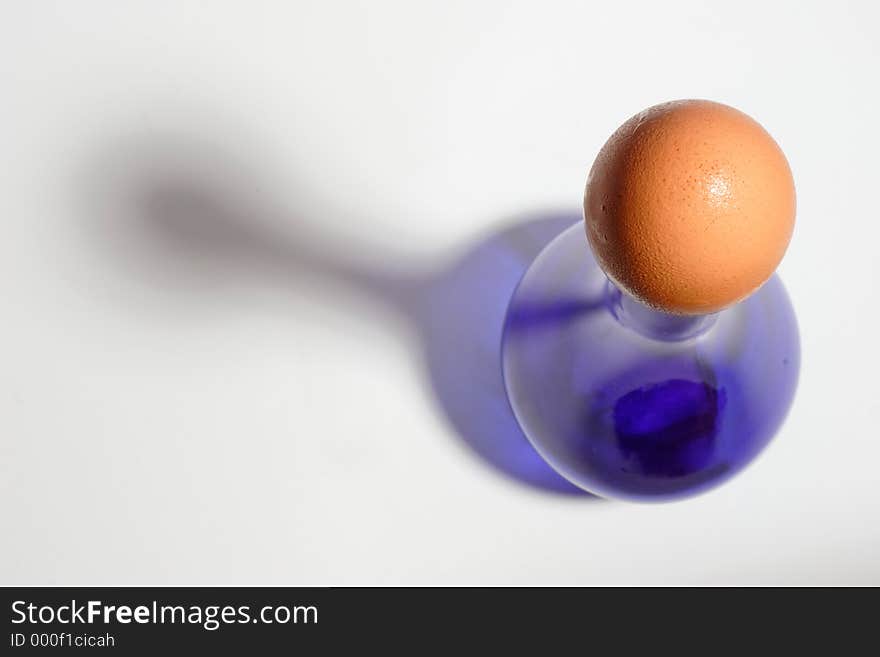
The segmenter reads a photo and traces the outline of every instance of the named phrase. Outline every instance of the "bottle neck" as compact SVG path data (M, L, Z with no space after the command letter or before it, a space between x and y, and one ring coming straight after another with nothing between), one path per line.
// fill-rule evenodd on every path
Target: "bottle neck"
M671 342L687 340L701 335L710 329L717 319L717 314L695 315L681 315L668 313L649 307L621 290L609 280L606 287L606 298L609 309L618 321L626 327L646 337L657 340Z

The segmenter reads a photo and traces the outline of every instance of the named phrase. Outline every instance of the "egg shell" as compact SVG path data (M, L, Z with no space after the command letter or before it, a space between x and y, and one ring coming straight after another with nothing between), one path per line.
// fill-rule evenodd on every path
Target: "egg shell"
M791 239L795 214L795 188L789 164L778 145L763 127L747 115L727 105L705 100L679 100L651 107L626 121L604 144L588 176L584 200L584 210L588 240L600 265L617 285L646 304L671 313L700 314L716 312L748 296L773 274Z

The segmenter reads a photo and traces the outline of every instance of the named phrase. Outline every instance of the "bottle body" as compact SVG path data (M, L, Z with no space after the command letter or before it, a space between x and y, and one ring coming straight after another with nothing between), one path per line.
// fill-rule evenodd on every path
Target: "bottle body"
M505 384L511 405L523 431L543 458L570 482L599 496L639 501L663 501L697 494L725 481L752 461L776 433L793 401L799 370L799 338L794 312L779 278L775 276L746 300L713 316L693 317L672 316L644 307L612 286L591 256L581 225L567 229L544 249L524 276L512 298L505 321L502 355Z

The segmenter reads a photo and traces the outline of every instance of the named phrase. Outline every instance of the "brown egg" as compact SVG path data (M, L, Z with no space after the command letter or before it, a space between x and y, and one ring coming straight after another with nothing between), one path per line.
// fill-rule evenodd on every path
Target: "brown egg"
M703 100L681 100L654 106L629 119L609 139L597 157L587 180L584 205L588 239L599 263L613 281L644 303L668 312L684 314L712 313L740 300L762 285L773 273L785 251L792 233L795 214L795 189L787 159L771 136L755 120L730 106Z

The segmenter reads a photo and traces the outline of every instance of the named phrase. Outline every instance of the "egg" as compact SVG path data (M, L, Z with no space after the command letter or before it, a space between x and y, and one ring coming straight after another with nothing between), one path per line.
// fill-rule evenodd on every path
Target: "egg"
M791 238L795 215L795 187L790 167L780 147L762 126L743 112L724 104L703 100L680 100L654 106L630 118L605 142L590 171L583 200L587 237L598 262L610 279L625 291L651 307L675 314L703 314L716 312L743 299L767 281L777 267Z

